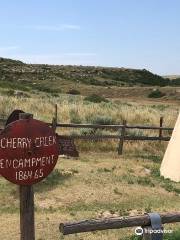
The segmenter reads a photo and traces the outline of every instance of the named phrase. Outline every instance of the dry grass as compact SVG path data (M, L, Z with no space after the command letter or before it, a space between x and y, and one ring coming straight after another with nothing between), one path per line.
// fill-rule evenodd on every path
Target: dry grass
M72 159L60 159L52 176L47 180L35 186L36 224L36 230L37 240L74 239L80 239L88 240L92 239L101 240L117 239L122 240L126 237L134 234L134 229L125 229L82 234L64 237L59 233L58 226L60 222L89 218L102 217L116 215L130 215L153 211L178 211L180 207L179 194L180 188L180 184L166 181L160 177L158 172L163 155L166 147L166 143L159 144L154 142L148 143L142 142L132 143L130 142L125 144L123 156L118 156L116 151L117 142L89 143L78 144L78 149L84 149L80 153L80 158L76 160ZM141 124L158 125L160 115L165 115L165 126L173 126L177 116L177 107L173 106L151 103L151 104L131 102L125 103L120 100L115 100L110 103L96 104L88 104L83 102L82 97L74 97L62 96L59 98L53 98L42 95L29 98L1 97L1 101L0 112L7 115L16 108L33 113L35 118L41 119L45 121L51 121L55 103L58 103L58 118L60 122L70 122L70 111L76 111L83 123L91 115L111 116L115 121L121 123L122 119L126 119L131 124ZM15 240L19 239L19 211L18 190L16 186L0 177L0 187L1 191L0 200L0 216L1 232L0 239L7 240L11 239ZM168 225L167 228L180 229L178 225Z
M106 153L99 152L99 153L90 152L81 154L81 158L77 160L69 159L60 159L56 167L63 175L64 177L59 180L58 184L50 181L48 185L41 183L35 186L36 222L36 229L37 239L51 240L56 239L63 239L58 230L58 223L73 220L111 216L112 213L120 216L124 215L141 214L145 212L156 211L162 212L165 211L178 211L180 206L179 196L175 191L169 192L162 186L163 180L158 177L153 177L153 172L147 174L146 169L152 170L157 167L159 167L160 161L153 156L161 156L164 146L160 152L156 145L156 155L150 154L149 156L145 150L145 146L142 146L141 156L137 156L137 152L127 152L128 145L126 148L126 152L122 157L118 157L116 153L112 152ZM0 179L1 187L1 195L0 199L1 209L0 219L1 223L1 235L3 240L18 239L19 231L18 198L17 187L7 182L3 179ZM64 239L122 239L128 235L133 235L133 229L127 230L120 230L70 236ZM180 185L172 183L177 189ZM176 229L179 227L174 225Z
M178 105L161 104L153 102L148 104L143 102L138 103L134 102L129 102L122 100L113 100L108 103L104 103L96 104L90 103L83 101L83 97L79 96L75 96L61 95L61 97L55 98L44 95L37 96L32 94L30 98L21 98L4 96L0 96L0 114L9 115L16 107L25 111L33 113L35 118L41 119L45 121L51 121L53 116L54 108L54 104L57 103L59 111L58 114L58 120L61 122L71 122L70 114L73 110L80 117L81 122L86 122L92 116L99 116L111 117L114 122L118 123L122 123L122 119L126 119L129 124L141 124L158 125L160 116L164 116L166 126L174 126L175 121L177 117L178 109Z

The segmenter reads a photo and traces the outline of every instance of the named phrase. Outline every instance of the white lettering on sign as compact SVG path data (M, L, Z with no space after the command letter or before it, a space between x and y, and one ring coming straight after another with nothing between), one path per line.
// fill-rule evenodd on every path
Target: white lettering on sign
M19 171L15 172L16 178L16 180L22 181L26 180L37 179L42 178L44 176L43 171L43 169L38 169L34 172L31 170L23 171Z
M13 148L11 149L20 148L30 148L31 144L31 139L27 138L4 138L0 139L0 148Z
M31 148L32 143L32 139L28 138L1 138L0 141L0 148L5 149L11 149L22 148L27 148L27 149ZM32 144L36 147L46 147L51 146L55 144L56 144L56 137L52 136L47 136L49 137L36 137L33 143L35 144Z
M16 180L23 181L27 180L43 178L44 176L43 167L49 165L54 164L55 157L54 155L50 155L50 156L36 158L18 159L11 159L13 160L7 159L0 159L0 168L3 169L7 168L5 169L11 168L15 169L15 176ZM31 170L32 167L37 167L39 168L35 170Z
M36 157L31 158L19 159L11 159L13 160L5 159L0 159L0 167L1 169L6 168L21 169L26 168L39 167L43 167L47 165L50 165L54 163L54 155L50 155L50 156L35 158Z
M35 146L38 147L47 146L51 146L55 144L56 144L56 138L53 136L49 136L47 137L37 137L35 140Z

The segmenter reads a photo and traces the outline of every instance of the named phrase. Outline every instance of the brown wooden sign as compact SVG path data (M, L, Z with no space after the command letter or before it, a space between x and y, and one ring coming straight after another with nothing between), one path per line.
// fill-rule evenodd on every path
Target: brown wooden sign
M25 119L13 122L6 127L0 134L0 174L8 180L13 183L20 185L31 185L40 181L49 175L55 166L58 158L59 151L59 147L57 137L53 130L45 123L37 120L31 119Z
M69 136L58 136L59 144L59 155L65 155L75 157L79 157L79 153L76 148L74 141L74 139Z

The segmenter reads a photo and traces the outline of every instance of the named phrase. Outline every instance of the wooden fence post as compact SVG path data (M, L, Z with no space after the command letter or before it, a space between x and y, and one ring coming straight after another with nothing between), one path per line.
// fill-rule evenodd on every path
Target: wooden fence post
M35 232L34 213L34 194L33 185L29 186L23 186L23 185L19 187L20 199L20 226L21 236L21 240L35 240ZM33 118L33 115L31 114L26 113L22 113L19 115L19 119L28 119Z
M161 138L162 138L163 134L163 130L161 129L159 129L159 138ZM163 127L163 117L161 115L160 120L160 127ZM161 143L161 139L160 140Z
M122 155L123 153L123 149L124 139L126 128L126 124L127 124L126 120L123 120L123 125L121 129L120 139L118 149L118 155Z

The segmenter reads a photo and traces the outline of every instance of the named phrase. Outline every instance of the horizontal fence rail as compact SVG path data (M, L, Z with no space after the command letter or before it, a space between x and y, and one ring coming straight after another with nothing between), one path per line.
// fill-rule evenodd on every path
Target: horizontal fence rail
M121 139L130 141L132 140L147 141L145 140L150 141L158 141L160 140L165 141L169 141L170 139L170 137L154 137L138 136L124 136L124 137L116 135L73 135L69 136L65 135L61 135L62 137L66 137L67 138L77 140L75 139L80 140L92 140L109 139Z
M124 127L124 125L122 124L111 125L97 124L83 124L65 123L58 123L57 122L56 127L69 128L86 128L105 129L119 129ZM125 128L130 129L141 129L158 130L162 130L173 131L174 128L167 127L149 126L133 125L135 126L126 125ZM5 123L6 121L6 119L2 118L0 118L0 122ZM52 126L52 123L46 123L50 126Z
M103 128L108 129L119 129L124 127L125 126L121 124L117 125L104 125L100 124L102 125L96 124L80 124L64 123L57 123L56 125L57 127L68 128L86 128L105 129ZM165 127L148 126L144 126L136 125L132 126L126 125L126 128L129 129L143 129L156 130L160 130L160 129L162 130L173 131L173 128ZM48 124L51 125L51 123Z
M128 217L123 217L100 219L85 220L77 222L62 223L61 222L59 227L60 231L64 235L79 233L86 232L101 230L113 229L117 229L131 227L136 227L140 226L142 227L149 226L151 225L150 216L146 214L144 215ZM160 214L162 224L175 223L180 222L180 212L175 212L173 213L164 213Z

